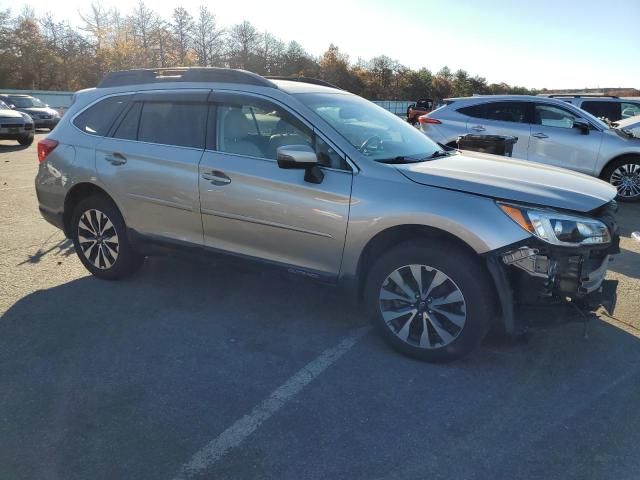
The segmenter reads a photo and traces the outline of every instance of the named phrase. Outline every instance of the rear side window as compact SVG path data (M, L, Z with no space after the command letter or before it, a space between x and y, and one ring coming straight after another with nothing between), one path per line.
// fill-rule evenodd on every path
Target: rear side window
M484 108L486 104L482 104L478 105L475 105L458 109L458 112L471 117L478 118L485 118L485 108Z
M583 101L581 107L583 109L595 116L601 118L606 118L612 121L617 121L621 119L621 105L619 102L601 101Z
M484 104L461 108L459 112L475 118L481 118L489 120L498 121L518 123L528 123L527 118L528 103L524 102L493 102Z
M138 140L147 142L204 149L207 118L207 104L168 102L145 102L142 109L138 131Z
M105 136L113 123L123 110L129 101L131 95L121 95L107 98L106 98L90 107L81 113L73 120L73 124L82 131L88 134L100 136Z
M113 136L116 138L128 140L136 140L137 138L138 128L140 115L142 108L142 103L136 102L131 107L115 131Z

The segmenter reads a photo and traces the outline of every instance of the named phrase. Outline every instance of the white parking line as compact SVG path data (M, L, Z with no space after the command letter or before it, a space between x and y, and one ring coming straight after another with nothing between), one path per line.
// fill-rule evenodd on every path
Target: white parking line
M363 327L353 331L337 345L324 351L316 358L296 373L288 380L274 391L248 414L242 417L199 451L195 453L189 462L182 467L181 471L173 480L185 480L205 471L219 460L230 450L238 446L258 428L263 422L267 420L303 389L356 344L371 328Z

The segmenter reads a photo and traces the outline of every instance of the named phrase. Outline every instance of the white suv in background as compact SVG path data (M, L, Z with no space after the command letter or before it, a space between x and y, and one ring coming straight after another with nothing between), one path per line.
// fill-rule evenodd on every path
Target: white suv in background
M468 134L499 135L513 136L518 138L513 148L513 157L569 169L601 178L615 186L618 191L618 199L624 201L640 201L640 140L622 129L611 127L591 114L565 101L549 97L514 95L499 95L495 96L478 96L446 99L444 106L420 118L420 127L425 134L439 143L455 147L459 136Z
M599 118L607 118L610 122L615 122L638 115L640 115L640 99L627 99L614 96L584 95L557 94L555 95L550 95L546 98L556 98L576 106L586 111Z

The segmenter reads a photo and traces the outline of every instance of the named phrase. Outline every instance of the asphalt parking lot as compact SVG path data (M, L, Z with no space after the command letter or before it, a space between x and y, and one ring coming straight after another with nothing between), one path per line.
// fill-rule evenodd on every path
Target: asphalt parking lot
M485 479L489 478L636 479L640 468L640 244L629 239L631 231L640 228L640 205L622 205L623 252L612 265L611 277L620 280L617 320L604 317L591 323L587 342L578 323L533 332L526 346L489 342L465 360L449 365L430 365L407 359L389 350L368 327L356 308L350 305L333 289L244 265L167 257L149 259L139 274L124 282L104 282L89 276L76 257L69 240L39 217L33 184L37 163L35 147L18 148L13 141L0 143L0 479L172 479L176 478L259 479Z

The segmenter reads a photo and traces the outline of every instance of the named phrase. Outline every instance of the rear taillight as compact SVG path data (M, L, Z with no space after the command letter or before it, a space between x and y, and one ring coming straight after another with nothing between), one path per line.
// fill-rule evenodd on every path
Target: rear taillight
M58 146L58 141L46 138L39 141L37 145L38 160L41 164L53 150Z
M441 124L441 121L437 120L438 119L428 117L426 116L423 116L419 117L419 122L422 124Z

